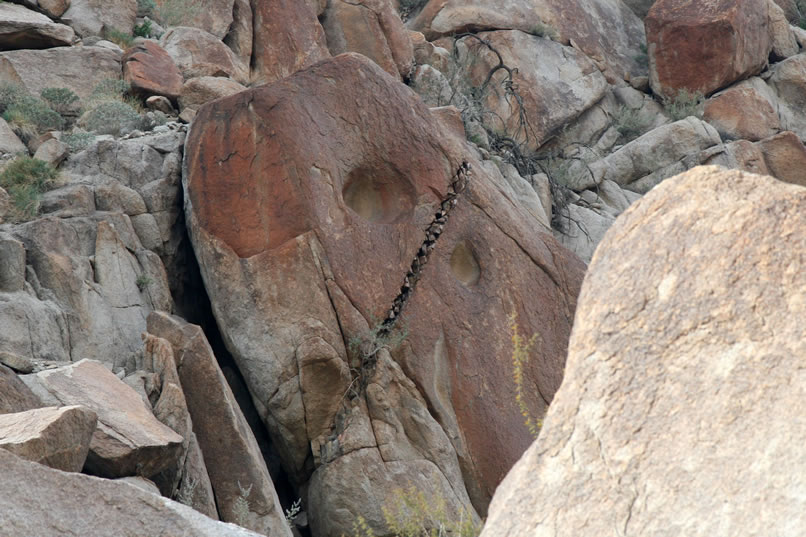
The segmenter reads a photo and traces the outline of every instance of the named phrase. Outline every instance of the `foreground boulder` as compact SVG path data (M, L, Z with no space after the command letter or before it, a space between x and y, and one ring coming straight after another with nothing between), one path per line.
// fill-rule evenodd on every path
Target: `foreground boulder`
M87 471L106 477L121 477L136 474L151 477L167 467L175 466L179 459L183 439L166 426L157 421L138 394L99 362L82 360L70 365L22 377L28 386L47 404L82 405L95 412L98 418L98 425L93 436L87 461Z
M16 413L0 415L0 448L11 452L24 459L65 471L78 472L82 469L87 456L93 433L96 427L97 417L93 411L80 406L67 406L62 408L50 407L42 408Z
M645 22L650 66L650 85L656 94L673 99L680 90L709 94L735 81L760 72L766 66L772 46L769 29L768 3L761 0L716 0L705 2L698 0L658 0L650 10Z
M350 53L326 61L269 86L251 89L204 106L194 122L186 146L186 214L194 247L222 336L241 369L258 411L277 442L277 448L292 481L305 484L314 471L366 472L367 482L349 481L338 488L326 477L313 482L309 495L339 512L339 520L327 526L327 536L353 530L338 499L350 495L344 486L368 499L360 508L380 515L380 505L394 494L381 469L366 465L395 465L399 475L419 476L424 465L451 488L450 498L456 511L467 507L467 492L482 513L491 493L530 440L513 395L508 316L515 311L525 334L541 333L524 376L533 388L527 398L535 414L541 414L561 381L566 338L584 265L548 235L533 232L542 224L512 199L473 161L463 138L453 137L410 90L365 57ZM464 159L474 163L475 177L456 206L401 321L404 331L390 341L391 359L380 360L375 372L362 364L363 343L373 344L373 330L387 313L456 169ZM368 409L354 388L367 382ZM356 404L348 405L350 393L357 393ZM489 423L496 422L496 434L489 434Z
M802 495L806 458L806 428L799 426L806 403L803 362L806 273L806 189L767 177L703 166L663 183L624 213L610 229L590 265L580 297L564 381L553 402L539 437L497 490L482 537L609 535L724 535L741 536L797 534L806 524L806 498Z
M0 507L4 537L23 537L53 535L63 535L68 527L70 533L84 537L106 537L110 535L169 535L179 537L258 537L260 535L233 525L214 521L186 506L140 489L127 483L97 478L80 474L66 473L23 460L10 453L0 450L0 466L3 470L3 477L0 481Z

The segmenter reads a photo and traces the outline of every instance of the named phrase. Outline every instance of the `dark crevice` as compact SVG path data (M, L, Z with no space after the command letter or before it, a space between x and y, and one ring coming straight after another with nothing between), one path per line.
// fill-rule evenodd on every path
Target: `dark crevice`
M225 346L221 333L213 315L211 302L204 286L199 266L191 245L187 230L182 220L183 238L176 256L182 259L185 269L179 278L171 283L171 289L176 305L176 314L201 327L215 355L219 365L254 435L269 472L283 509L288 509L300 496L300 492L293 487L287 474L281 465L279 456L269 435L267 428L260 418L247 387L246 383L232 355Z

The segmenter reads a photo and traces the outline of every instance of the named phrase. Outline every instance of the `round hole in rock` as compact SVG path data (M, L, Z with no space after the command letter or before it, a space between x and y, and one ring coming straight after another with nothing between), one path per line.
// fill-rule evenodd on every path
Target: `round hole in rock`
M400 219L403 215L411 213L415 205L415 194L413 184L405 177L396 173L383 173L373 170L359 168L349 174L345 183L342 194L345 203L350 209L363 218L373 223L392 223Z
M463 241L456 245L452 253L450 260L450 269L454 276L465 286L471 286L477 283L480 277L481 270L478 262L470 247Z

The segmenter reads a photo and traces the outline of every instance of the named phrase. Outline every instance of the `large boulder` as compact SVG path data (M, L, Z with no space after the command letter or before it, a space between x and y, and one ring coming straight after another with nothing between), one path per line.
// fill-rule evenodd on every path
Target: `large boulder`
M422 32L430 39L457 34L466 31L518 29L524 32L548 35L566 45L571 44L593 59L605 70L620 78L625 77L630 73L647 72L635 61L645 41L644 29L640 19L620 0L431 0L417 16L408 23L409 28Z
M294 481L305 483L313 470L325 472L357 449L380 450L381 457L351 457L340 462L361 473L367 460L406 466L414 476L426 461L433 474L441 474L451 487L453 508L467 507L466 487L481 512L501 477L531 440L512 392L509 315L516 311L524 333L541 333L523 377L529 388L526 399L536 416L544 411L561 379L565 342L584 265L548 235L534 232L541 224L498 186L473 158L464 141L445 129L413 93L364 56L346 53L273 84L215 101L200 110L186 143L186 214L194 247L224 341L240 367L257 409L276 441L285 468ZM374 371L361 361L365 348L390 306L457 167L467 158L477 172L452 215L402 319L404 339ZM348 484L371 504L360 506L379 514L382 501L392 495L382 471L368 471L368 481ZM333 504L346 493L323 478L308 495ZM364 382L378 387L367 391L368 408L346 406L346 395ZM342 509L339 522L328 527L328 536L351 531ZM496 435L489 434L489 423L496 423Z
M25 461L0 449L0 465L3 469L3 478L0 482L0 510L3 514L3 531L5 537L29 537L33 535L63 535L67 532L84 537L106 537L110 535L169 535L179 537L260 537L260 535L234 525L214 521L188 507L122 482L54 470L38 464Z
M32 390L47 404L81 405L95 412L98 418L98 424L93 435L86 463L87 471L106 477L121 477L134 474L150 477L168 467L176 466L180 457L183 439L156 419L137 393L119 379L101 363L88 360L82 360L73 364L21 377Z
M329 51L334 55L346 52L358 52L370 58L391 74L406 79L410 76L414 63L414 55L412 43L401 21L390 0L361 0L357 2L340 0L329 2L324 14L322 23L326 34Z
M782 128L797 133L802 139L806 139L806 116L802 113L806 106L806 54L798 54L774 65L771 69L772 75L767 82L775 91L779 102L778 111L780 115Z
M787 131L757 142L757 145L761 151L770 174L780 180L806 187L806 147L795 133Z
M265 462L255 439L200 327L162 312L153 312L148 319L148 332L169 341L178 362L177 370L193 422L195 433L203 455L222 520L236 522L245 527L273 536L291 535ZM250 489L248 514L244 515L238 511L242 487Z
M144 96L159 95L165 96L174 101L179 97L183 82L182 76L173 60L165 50L152 41L144 41L127 50L122 58L123 70L123 79L130 83L132 90Z
M0 6L0 49L6 50L17 49L36 49L71 45L75 35L74 31L68 26L56 23L46 16L19 5L3 2Z
M70 5L70 0L23 0L19 2L29 8L41 11L50 17L54 19L60 18Z
M96 427L97 417L93 411L81 406L66 406L61 408L49 407L29 410L22 412L0 415L0 448L7 450L22 458L64 471L79 472L83 468L89 449L91 440Z
M806 463L806 428L800 426L806 402L803 364L806 273L806 189L766 177L704 166L665 182L627 210L608 232L587 271L570 344L565 379L551 406L540 436L497 490L482 537L559 536L594 535L724 535L741 536L797 534L806 523L806 498L801 494Z
M251 80L256 83L263 84L281 79L330 56L327 47L324 31L317 18L317 14L309 2L294 0L278 0L270 2L253 2L253 39Z
M525 142L534 150L564 126L600 100L608 88L607 81L595 64L584 54L555 42L519 31L513 30L479 33L461 40L458 46L458 74L467 94L471 88L481 88L483 100L488 112L479 116L493 132L506 132L519 141ZM520 100L508 92L504 81L510 73L500 68L498 56L512 70L512 86L519 95Z
M249 79L248 67L244 65L234 52L215 36L201 29L188 27L176 27L167 31L160 39L160 45L169 55L173 60L186 80L192 78L202 76L224 76L232 78L242 83L248 83Z
M136 22L137 0L71 0L68 9L62 16L62 20L71 26L82 37L103 35L113 29L130 35Z
M120 53L101 47L86 46L82 47L60 47L42 50L20 50L0 53L0 81L22 85L31 93L37 95L44 89L50 87L63 87L71 89L81 98L89 97L95 87L103 80L120 78L121 67L120 62Z
M704 108L703 119L715 127L723 138L741 139L755 141L774 135L782 129L777 111L777 100L772 92L760 78L754 77L731 87L707 100Z
M772 45L769 23L768 2L763 0L657 0L645 20L650 67L650 85L656 94L672 99L682 90L709 94L745 77L759 73L767 64Z

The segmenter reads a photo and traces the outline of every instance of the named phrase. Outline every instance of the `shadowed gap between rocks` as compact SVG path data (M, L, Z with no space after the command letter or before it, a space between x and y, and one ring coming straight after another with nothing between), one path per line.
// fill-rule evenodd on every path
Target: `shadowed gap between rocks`
M218 363L254 435L267 466L283 509L289 508L302 494L293 487L280 461L267 430L259 416L249 393L245 381L232 356L226 347L212 312L211 303L202 279L199 266L185 226L184 213L182 213L180 222L183 238L180 248L186 271L178 277L174 276L171 281L171 290L176 306L176 314L201 327L216 357ZM298 528L304 537L309 535L308 528Z

